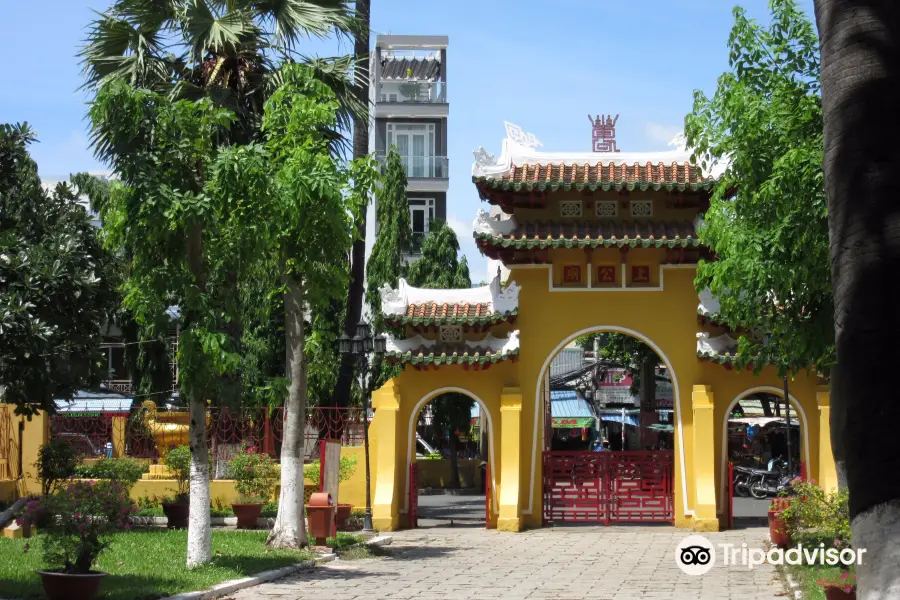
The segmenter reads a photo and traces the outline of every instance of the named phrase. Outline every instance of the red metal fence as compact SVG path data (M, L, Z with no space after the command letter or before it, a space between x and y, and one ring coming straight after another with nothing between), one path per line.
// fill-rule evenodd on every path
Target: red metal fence
M51 437L68 439L81 454L91 456L104 455L106 443L114 443L113 421L118 417L125 417L124 435L125 455L138 458L159 458L161 449L188 443L188 414L186 410L149 412L138 407L126 415L111 413L68 415L59 413L51 418ZM229 409L223 407L207 409L207 443L215 458L224 458L244 447L267 453L277 459L280 454L284 423L284 409L252 408ZM304 435L309 450L321 439L340 439L343 445L361 445L363 441L363 413L359 408L311 407L307 410L307 422Z
M408 513L409 517L409 528L416 528L418 523L418 471L416 462L411 462L409 469L409 509Z
M546 451L543 455L543 519L545 523L586 522L608 524L616 522L674 522L673 489L673 453L669 451L593 452L580 451L576 452Z

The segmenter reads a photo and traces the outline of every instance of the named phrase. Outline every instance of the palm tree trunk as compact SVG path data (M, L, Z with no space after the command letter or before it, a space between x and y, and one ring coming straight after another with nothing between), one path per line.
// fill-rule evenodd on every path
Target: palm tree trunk
M900 360L900 348L894 339L900 328L900 187L900 153L897 149L900 121L900 3L890 0L815 0L821 50L822 101L825 126L824 145L824 170L828 207L837 361L831 389L843 445L838 446L845 457L854 548L868 550L857 570L859 599L900 598L900 469L900 445L895 443L900 404L896 400L896 366Z
M188 388L189 394L189 433L191 456L189 491L190 512L188 526L187 559L186 564L189 569L212 562L210 507L210 468L207 441L207 415L206 396L192 384ZM188 266L201 292L205 292L206 277L203 261L203 229L201 225L195 224L189 228L186 242ZM185 315L185 325L190 324L193 320L190 315Z
M345 333L352 337L361 316L364 297L366 230L366 209L362 209L355 224L357 237L352 246L351 259L351 276L344 327ZM369 82L370 10L371 0L357 0L356 5L357 16L360 22L355 41L354 51L356 59L354 78L359 87L358 92L361 100L368 106L369 102ZM341 360L332 403L336 406L349 406L350 396L354 373L355 361L351 355L344 355ZM353 116L353 158L362 158L368 154L369 140L368 129L368 117Z
M289 276L286 283L285 305L286 357L289 384L285 405L283 440L281 452L281 487L276 521L267 541L270 547L299 549L307 545L303 503L304 499L304 486L303 465L305 457L305 439L307 396L306 362L305 356L304 291L303 281Z

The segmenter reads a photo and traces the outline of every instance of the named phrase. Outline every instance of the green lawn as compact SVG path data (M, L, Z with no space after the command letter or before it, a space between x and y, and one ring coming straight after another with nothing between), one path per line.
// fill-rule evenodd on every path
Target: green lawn
M816 583L819 580L840 580L843 571L838 567L832 567L825 565L786 565L784 567L791 576L799 585L803 595L803 600L825 600L825 595L823 587ZM847 584L853 582L852 570L848 576Z
M154 530L143 530L114 534L111 546L101 555L96 568L111 574L101 584L101 598L138 600L158 598L183 592L206 589L218 583L290 565L313 557L309 553L265 549L264 544L268 531L213 531L214 560L211 565L189 571L185 568L186 552L186 531ZM42 598L43 594L38 576L33 572L41 567L40 536L27 540L13 540L0 538L0 596L7 598Z

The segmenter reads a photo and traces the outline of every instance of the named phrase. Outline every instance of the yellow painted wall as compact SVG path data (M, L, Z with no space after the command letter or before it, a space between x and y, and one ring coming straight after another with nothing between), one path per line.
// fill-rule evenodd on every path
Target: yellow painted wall
M452 481L452 467L450 459L431 459L418 461L418 488L428 488L449 489ZM458 465L461 487L465 488L480 487L479 460L467 459L458 459Z
M0 502L9 503L19 498L16 480L0 480Z

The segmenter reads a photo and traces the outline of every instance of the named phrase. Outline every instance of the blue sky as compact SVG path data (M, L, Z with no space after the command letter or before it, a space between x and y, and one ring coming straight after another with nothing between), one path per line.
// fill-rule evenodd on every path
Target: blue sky
M726 42L732 22L732 7L740 3L754 19L767 20L767 0L675 0L555 0L551 2L500 0L372 0L372 25L375 33L448 35L449 150L451 178L447 218L458 232L468 232L480 203L471 181L472 150L481 145L499 154L505 119L536 135L547 151L589 151L591 130L587 114L619 113L617 136L619 148L626 151L665 150L670 139L681 130L684 116L691 108L694 89L713 93L716 79L727 67ZM89 151L85 117L87 96L77 90L82 81L76 53L93 13L109 4L103 1L48 0L8 3L0 29L0 48L6 58L4 80L8 83L0 92L0 122L29 121L41 140L31 149L43 177L59 177L77 171L103 169ZM467 233L459 237L476 282L485 278L485 264ZM348 43L311 43L308 51L326 56L349 52ZM801 0L802 9L812 18L812 0Z

